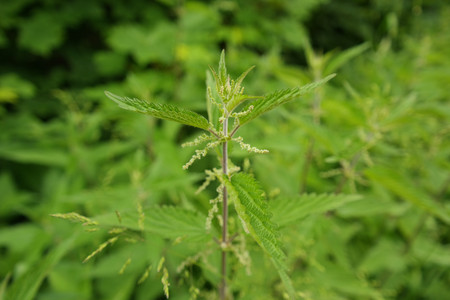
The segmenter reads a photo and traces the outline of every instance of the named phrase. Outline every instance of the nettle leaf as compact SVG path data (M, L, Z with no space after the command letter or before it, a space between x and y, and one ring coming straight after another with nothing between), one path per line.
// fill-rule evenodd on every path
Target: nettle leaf
M285 256L279 245L277 227L271 220L271 215L268 208L268 205L264 197L264 193L261 187L252 176L244 173L238 173L233 176L227 187L230 189L230 196L233 198L236 210L239 216L250 233L258 243L269 255L279 259L284 259Z
M28 269L28 271L14 281L8 289L6 293L5 300L31 300L36 298L36 295L41 285L49 273L53 268L73 246L77 239L78 235L76 234L54 247L53 247L51 251L37 263Z
M250 71L254 69L255 67L256 66L252 66L242 73L234 83L232 87L232 94L235 95L226 105L226 108L228 112L232 112L238 105L248 100L263 98L260 96L255 96L243 95L241 94L242 90L241 84Z
M205 226L205 216L193 211L178 207L170 206L152 206L143 210L144 219L140 221L141 217L137 210L120 213L121 217L120 224L115 213L96 217L92 219L97 222L102 226L112 226L126 228L132 230L139 231L143 230L157 234L165 238L182 238L186 240L195 241L208 240L212 238L207 232Z
M243 81L250 71L252 71L255 67L256 66L251 66L245 71L236 79L235 86L235 90L233 92L237 94L237 93L241 92L239 90Z
M136 98L130 99L132 98L118 96L105 90L105 95L116 103L122 108L127 110L134 111L153 116L154 117L178 122L187 125L203 129L208 130L210 126L206 118L192 111L169 104L164 104L141 100Z
M239 95L235 97L232 100L227 103L226 107L228 112L232 112L238 105L248 100L258 99L262 99L264 97L260 96L243 95Z
M209 240L210 237L205 228L205 221L206 217L194 211L178 207L170 206L163 206L161 207L157 207L147 210L146 215L148 218L144 223L148 229L165 237L172 238L182 237L194 240Z
M275 200L270 202L271 211L273 212L273 220L281 226L287 225L302 219L309 215L323 213L340 207L348 203L362 199L361 195L331 194L304 194L291 198L286 198Z
M418 208L438 218L446 224L450 224L450 214L448 209L440 203L431 198L426 192L415 184L415 183L402 173L392 168L380 166L375 166L365 171L368 178L384 187L403 199L409 202Z
M220 130L220 124L219 119L221 114L218 105L215 104L216 101L219 101L219 96L215 87L215 85L213 77L212 77L210 72L206 72L206 85L207 89L206 93L208 118L211 123L215 128L216 130Z
M222 50L219 63L218 73L219 73L218 75L220 79L222 84L224 84L227 80L227 75L228 77L227 71L225 59L225 50Z
M211 73L213 74L216 84L216 91L220 91L222 87L226 84L228 77L226 66L225 57L225 50L222 50L220 58L219 63L218 71L216 72L214 68L210 66Z
M245 228L255 240L271 258L291 298L295 300L295 291L292 285L291 281L286 273L285 256L278 239L279 235L276 225L271 220L271 214L262 189L260 185L251 175L243 173L239 173L232 176L231 181L225 178L224 182L231 198L234 202L235 209Z
M245 124L264 113L290 101L307 93L322 85L333 78L336 74L331 74L321 80L299 87L284 89L276 91L258 100L256 100L251 104L254 108L250 113L243 116L238 119L241 125ZM244 111L247 110L250 104L242 110Z

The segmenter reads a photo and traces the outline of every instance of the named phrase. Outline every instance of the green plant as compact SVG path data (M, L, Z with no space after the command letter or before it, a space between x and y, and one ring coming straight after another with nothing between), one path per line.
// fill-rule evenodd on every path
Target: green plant
M228 227L229 209L229 198L233 201L235 209L245 231L252 236L259 245L271 258L291 298L295 298L295 293L289 278L285 272L284 255L282 248L277 238L278 234L276 225L270 219L271 214L259 183L249 174L240 172L240 168L232 163L229 159L229 144L233 142L238 144L243 150L260 154L269 152L257 148L243 142L243 137L234 137L239 128L266 112L271 110L308 92L323 84L335 76L334 74L300 88L283 89L264 96L253 96L244 94L244 89L241 85L245 77L254 67L247 70L234 81L227 72L225 61L225 51L221 55L218 70L211 69L215 82L214 87L209 79L207 93L207 104L209 121L202 116L194 112L168 104L162 104L119 96L107 91L106 95L124 109L139 112L163 119L170 120L202 129L208 132L197 137L194 141L182 144L185 146L196 146L206 143L205 147L200 150L195 150L195 155L182 167L187 170L195 161L203 157L212 149L216 149L221 163L221 168L206 171L208 177L200 189L205 189L211 181L218 179L220 183L218 190L218 198L211 200L212 206L209 212L206 226L209 230L214 216L218 211L217 203L222 203L222 212L220 220L221 232L221 238L218 242L221 252L221 274L220 299L226 299L227 281L227 254L231 248L233 239L230 235ZM232 127L230 122L233 119Z
M132 6L124 2L19 0L3 2L0 14L0 46L3 56L0 72L0 299L13 300L91 299L124 300L163 299L161 280L170 281L171 300L213 299L220 284L220 248L213 238L220 239L220 224L215 216L209 231L204 228L217 182L195 195L205 170L218 166L217 156L212 153L185 171L180 167L190 159L192 148L180 148L180 143L194 139L198 129L140 114L126 113L104 96L104 90L143 99L153 98L205 114L205 70L216 61L217 48L226 44L229 73L238 75L246 65L258 66L245 80L246 90L260 96L271 90L302 85L325 74L339 72L339 77L297 101L293 101L239 129L246 143L270 150L270 155L249 155L233 142L229 143L231 160L259 180L279 231L289 275L300 299L356 300L383 299L441 299L450 294L449 201L449 130L450 9L448 1L333 1L315 0L245 1L134 1ZM235 300L281 299L285 290L271 262L251 236L245 234L230 199L229 231L234 237L228 259L228 290ZM88 216L99 225L76 226L49 217L49 213L73 211ZM101 254L82 264L83 259L109 239ZM308 35L311 39L313 55L306 54ZM359 55L363 46L348 47L366 42L371 46ZM160 257L165 259L158 273ZM350 197L342 193L359 193Z

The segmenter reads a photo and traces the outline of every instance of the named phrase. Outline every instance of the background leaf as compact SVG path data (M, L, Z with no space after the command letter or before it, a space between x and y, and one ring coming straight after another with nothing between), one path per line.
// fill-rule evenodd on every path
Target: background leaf
M67 252L72 246L77 236L73 236L66 240L53 249L43 259L30 269L30 270L15 281L11 285L8 289L5 299L8 300L30 300L34 299L40 286L50 271Z
M335 73L320 80L303 86L299 88L295 88L280 90L265 96L261 99L256 100L251 104L247 105L247 110L249 105L253 105L254 107L252 111L248 114L239 118L240 124L242 125L252 120L260 115L296 98L301 96L311 91L335 77Z
M350 60L358 56L365 51L371 46L367 42L345 50L330 59L330 60L327 64L324 70L324 74L329 74L335 72L342 66L348 62Z
M378 166L367 170L367 175L373 180L381 184L390 190L391 190L397 195L408 201L412 204L423 210L436 216L443 221L448 224L450 223L450 217L449 212L424 193L418 188L417 188L400 173L392 169L384 167Z
M284 226L302 219L310 215L315 214L324 213L328 211L336 209L346 204L362 199L361 195L327 194L304 194L296 197L277 199L270 202L271 210L273 214L273 221L280 225Z

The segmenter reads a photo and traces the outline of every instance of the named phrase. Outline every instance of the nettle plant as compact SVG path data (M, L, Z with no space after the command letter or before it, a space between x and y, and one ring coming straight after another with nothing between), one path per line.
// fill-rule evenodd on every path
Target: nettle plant
M181 235L193 237L207 233L217 245L217 249L221 252L219 297L223 300L229 298L227 270L227 255L235 254L239 262L245 265L249 254L246 250L237 251L236 241L242 240L240 232L250 235L270 258L282 281L287 292L286 296L293 300L297 296L287 272L285 261L286 256L281 245L277 225L271 221L271 212L261 185L252 175L244 172L229 159L230 143L235 143L246 151L261 154L269 153L268 150L259 149L244 142L243 138L237 135L239 128L265 113L281 105L297 98L329 81L335 74L330 75L322 79L304 86L279 90L264 96L245 95L242 83L245 77L255 67L251 67L233 81L228 73L225 62L225 52L222 50L218 70L212 69L207 88L207 111L209 120L197 113L174 105L146 101L134 98L122 97L106 91L106 96L118 104L121 108L172 121L202 129L204 132L191 142L184 143L182 147L200 147L182 168L187 169L197 160L205 157L210 150L216 150L220 163L220 167L205 171L207 177L197 192L204 190L213 181L218 180L217 197L209 201L211 205L206 219L191 211L170 207L153 207L144 214L142 205L138 203L138 216L118 216L120 225L110 233L115 234L85 259L88 260L121 237L126 230L148 230L156 232L163 232L163 236L175 238ZM55 215L62 218L76 220L94 228L100 223L108 225L108 221L100 219L94 220L72 213ZM162 271L162 280L166 297L169 296L168 271L162 258L156 271ZM230 232L229 224L230 218L236 218L242 227L240 231ZM216 217L220 230L214 231L212 224ZM138 218L137 225L133 218ZM148 274L148 269L143 277ZM124 264L125 268L129 261ZM229 210L234 208L234 212Z

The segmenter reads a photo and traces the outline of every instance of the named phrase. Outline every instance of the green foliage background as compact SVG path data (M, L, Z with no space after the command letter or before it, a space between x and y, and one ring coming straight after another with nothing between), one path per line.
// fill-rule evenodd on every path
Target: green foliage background
M450 6L445 0L390 0L168 1L95 1L17 0L1 2L0 9L0 288L0 299L164 299L161 276L155 268L163 255L169 272L171 299L194 299L199 288L198 299L214 299L219 278L217 252L205 253L205 244L214 247L210 237L202 234L214 187L196 196L195 192L203 177L203 170L218 165L214 155L195 163L189 171L181 170L193 151L178 145L196 136L194 129L122 110L104 96L103 90L185 107L206 116L205 95L206 69L216 65L221 49L226 47L229 72L238 75L252 65L257 67L246 79L246 91L255 95L302 85L337 71L338 76L322 88L241 128L239 133L252 145L271 150L269 155L251 155L234 148L232 159L261 181L273 212L273 221L279 225L287 257L288 272L301 299L444 299L450 295L450 188ZM235 299L282 299L283 290L280 279L256 244L248 241L245 246L252 256L251 275L234 259L230 285ZM114 211L120 213L134 243L116 242L86 264L81 262L110 236L107 227L119 225ZM97 219L106 229L87 233L84 227L54 219L49 214L74 211ZM197 255L197 261L179 273L176 267ZM154 265L146 281L136 284L149 265ZM118 274L128 257L132 260L122 276ZM143 212L148 218L145 224L138 223ZM179 236L186 240L172 243ZM183 210L172 211L173 204Z

